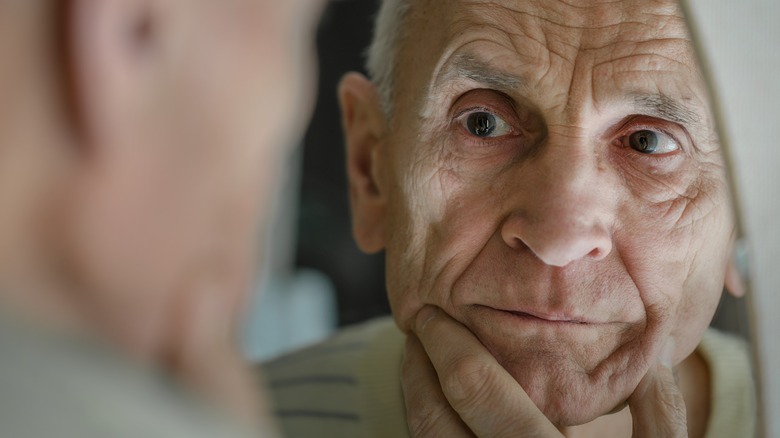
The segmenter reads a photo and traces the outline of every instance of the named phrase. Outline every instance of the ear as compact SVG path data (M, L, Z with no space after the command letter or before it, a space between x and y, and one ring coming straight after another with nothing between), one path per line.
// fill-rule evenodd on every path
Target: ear
M743 297L746 293L745 277L744 275L748 268L748 253L746 244L744 239L738 239L736 233L738 229L734 228L730 244L730 256L727 263L724 284L726 290L733 296L739 298Z
M71 96L77 125L90 153L101 152L92 150L96 148L104 149L112 144L111 139L120 138L138 127L132 125L139 111L138 105L143 96L140 88L144 80L142 58L148 55L154 34L152 14L154 2L149 0L68 0L64 11L67 63L70 68Z
M343 128L346 141L347 171L352 217L353 234L361 250L368 253L378 252L385 247L384 232L386 217L387 199L383 184L383 142L385 126L385 117L380 107L378 94L374 85L362 74L351 72L343 77L338 88L338 95L341 109Z
M734 257L730 257L726 270L725 283L725 287L732 296L739 298L743 297L746 291L743 279Z

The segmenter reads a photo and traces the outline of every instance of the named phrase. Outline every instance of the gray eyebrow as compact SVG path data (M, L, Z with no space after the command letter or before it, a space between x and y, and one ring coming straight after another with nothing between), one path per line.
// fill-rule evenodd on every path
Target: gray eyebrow
M514 91L523 87L524 83L521 79L515 76L500 72L488 64L469 55L462 54L456 56L447 68L441 77L445 82L458 78L465 78L485 85L500 91Z
M528 85L519 77L499 71L489 64L468 54L459 54L447 65L437 81L437 86L455 79L463 78L477 82L491 88L510 94L517 91L522 91ZM665 119L683 125L689 125L698 129L703 128L703 122L700 114L678 100L663 93L652 94L636 93L631 96L634 107L639 112Z
M665 94L653 94L649 95L634 95L634 103L637 108L655 116L684 125L694 125L698 127L702 126L702 120L700 115L696 112L677 100Z

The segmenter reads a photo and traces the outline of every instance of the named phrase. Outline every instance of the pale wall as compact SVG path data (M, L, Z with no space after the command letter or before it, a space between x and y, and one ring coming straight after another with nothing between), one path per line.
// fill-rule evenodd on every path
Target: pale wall
M764 393L764 405L767 422L767 437L780 437L780 265L780 152L780 26L780 0L690 0L694 19L702 33L702 41L714 71L713 76L720 95L727 128L731 142L738 188L741 192L743 212L753 251L752 263L754 306L757 316L758 348Z

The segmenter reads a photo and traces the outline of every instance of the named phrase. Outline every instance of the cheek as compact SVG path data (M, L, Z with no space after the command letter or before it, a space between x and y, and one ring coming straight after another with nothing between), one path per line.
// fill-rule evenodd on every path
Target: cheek
M697 197L693 200L675 202L674 208L658 206L647 209L633 208L634 215L627 211L623 213L625 227L618 234L620 243L615 246L621 254L630 275L640 291L641 299L648 314L647 349L660 348L668 336L673 337L676 347L676 360L682 360L694 350L712 318L722 291L730 231L729 210L727 205L704 205L706 200L715 199L717 195Z
M706 241L696 253L690 275L685 283L682 298L672 334L677 341L677 356L681 360L697 347L703 333L709 325L717 308L724 286L725 272L729 255L728 247L729 241L729 234L727 229L710 228L711 233L705 237Z
M686 295L680 305L671 335L675 340L676 349L675 354L675 363L681 361L691 353L698 345L703 335L710 323L717 308L723 285L716 286L710 281L704 281L699 283L691 290L685 290Z
M465 184L440 170L422 178L408 177L400 195L391 200L388 209L392 214L388 224L387 267L388 289L392 310L401 329L408 329L420 308L426 304L437 306L454 316L452 289L456 281L474 260L496 230L495 210L496 198L485 194L487 189L475 184Z

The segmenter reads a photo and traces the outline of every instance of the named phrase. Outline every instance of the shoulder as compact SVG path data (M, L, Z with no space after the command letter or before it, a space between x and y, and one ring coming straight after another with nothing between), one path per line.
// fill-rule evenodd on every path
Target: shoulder
M317 436L324 437L377 436L405 436L406 426L399 376L400 363L405 337L395 326L390 317L373 320L344 329L326 341L281 357L262 365L268 389L272 396L277 417L285 433L289 437Z
M755 431L756 413L756 398L749 344L741 338L710 328L703 337L697 350L708 365L711 381L710 413L707 429L707 437L732 436L753 436Z
M314 382L316 380L349 382L355 379L361 370L362 361L369 360L376 354L396 344L403 346L403 336L398 330L389 316L372 320L343 329L325 341L282 356L262 364L263 371L268 379L268 386L275 387L295 386L297 381L301 380ZM327 377L327 379L315 379L314 377Z

